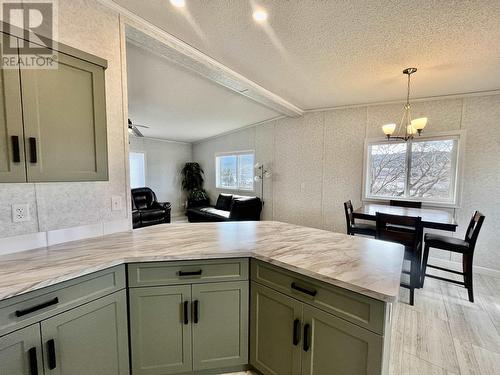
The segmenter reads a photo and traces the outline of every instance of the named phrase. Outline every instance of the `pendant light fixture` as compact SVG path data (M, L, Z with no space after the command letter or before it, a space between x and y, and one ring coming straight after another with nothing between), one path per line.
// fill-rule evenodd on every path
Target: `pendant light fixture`
M407 90L407 96L402 118L399 127L394 123L383 125L382 130L388 140L402 140L407 141L413 139L416 134L420 136L427 123L427 117L418 118L412 120L411 115L410 95L411 75L417 71L417 68L407 68L402 72L408 77Z

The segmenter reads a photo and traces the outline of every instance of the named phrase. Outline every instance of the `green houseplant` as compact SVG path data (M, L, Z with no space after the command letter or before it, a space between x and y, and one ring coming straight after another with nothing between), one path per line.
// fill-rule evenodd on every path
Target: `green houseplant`
M209 198L207 194L203 188L204 178L204 171L198 163L194 162L187 162L181 171L182 179L182 189L187 192L188 202L188 207L200 206L209 204Z

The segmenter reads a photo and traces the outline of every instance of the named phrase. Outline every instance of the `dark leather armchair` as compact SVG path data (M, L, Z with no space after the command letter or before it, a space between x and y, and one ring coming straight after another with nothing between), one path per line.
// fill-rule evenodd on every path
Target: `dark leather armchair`
M133 227L136 228L165 223L170 223L171 204L168 202L158 202L155 193L150 188L145 187L141 188L136 188L131 190L132 204L132 211Z

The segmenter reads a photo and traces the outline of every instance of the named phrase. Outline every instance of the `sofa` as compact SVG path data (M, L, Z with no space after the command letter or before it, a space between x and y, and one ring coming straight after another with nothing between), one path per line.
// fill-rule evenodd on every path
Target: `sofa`
M227 194L220 194L218 198L215 206L204 205L193 207L188 207L186 213L189 222L212 222L235 221L260 221L260 217L262 209L262 203L261 198Z
M171 204L168 202L158 202L156 195L150 188L147 187L135 188L131 190L132 208L132 213L133 229L164 223L170 223L171 219Z

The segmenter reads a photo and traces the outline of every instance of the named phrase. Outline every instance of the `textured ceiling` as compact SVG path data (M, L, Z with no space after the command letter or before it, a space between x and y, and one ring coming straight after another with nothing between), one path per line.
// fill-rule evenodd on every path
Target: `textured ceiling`
M500 0L344 0L276 0L272 1L226 0L186 0L187 6L184 10L172 7L168 0L113 0L117 3L285 99L304 109L402 99L405 93L405 82L401 70L409 65L420 68L414 80L414 97L422 97L500 89ZM268 26L255 23L252 18L252 4L259 4L269 11Z
M129 116L134 123L150 126L150 129L138 128L147 137L157 138L187 142L192 142L265 120L279 116L279 114L247 98L169 62L164 58L127 42L128 95L129 107Z

